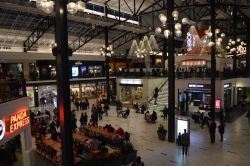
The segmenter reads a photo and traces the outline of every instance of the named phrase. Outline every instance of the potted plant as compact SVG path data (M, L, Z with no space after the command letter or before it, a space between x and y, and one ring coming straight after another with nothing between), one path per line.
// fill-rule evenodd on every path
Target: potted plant
M167 132L167 131L162 124L160 124L157 131L158 136L160 140L165 140Z
M135 161L137 154L137 150L135 150L132 144L128 142L126 143L124 143L121 147L120 151L122 156L122 164L126 165L134 161Z

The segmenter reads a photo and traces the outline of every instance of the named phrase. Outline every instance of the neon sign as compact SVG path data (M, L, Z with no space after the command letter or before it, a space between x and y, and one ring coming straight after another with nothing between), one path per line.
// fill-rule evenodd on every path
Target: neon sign
M5 125L3 121L1 119L0 122L0 141L4 138L5 132Z
M221 100L220 99L216 99L215 102L215 108L217 109L221 109Z
M193 48L195 44L195 39L192 33L188 32L187 35L187 51L191 51Z
M15 114L10 116L10 117L5 120L6 127L6 131L10 132L11 133L25 126L25 125L29 124L30 120L30 118L29 111L23 110L25 111L21 111Z

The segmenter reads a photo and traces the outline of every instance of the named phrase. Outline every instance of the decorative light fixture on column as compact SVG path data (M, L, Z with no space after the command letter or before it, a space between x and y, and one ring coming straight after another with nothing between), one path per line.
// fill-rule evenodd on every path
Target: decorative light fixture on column
M239 38L237 38L236 41L235 41L231 39L229 39L229 41L226 47L226 49L230 54L235 53L236 53L237 57L238 56L246 54L246 43Z
M29 0L32 1L36 2L36 4L37 8L48 14L52 13L54 10L54 5L55 5L54 1L50 0ZM83 1L79 0L79 1L75 3L76 2L69 2L67 5L67 10L69 14L75 14L79 11L83 11L85 7L85 3Z
M184 18L181 20L181 24L179 21L178 23L179 12L176 10L175 9L172 13L172 17L174 18L175 24L175 36L177 37L181 37L182 35L182 30L181 32L182 27L182 23L184 25L189 24L189 20L188 18ZM156 33L158 34L163 33L165 38L168 38L170 34L170 32L167 28L167 16L163 14L160 14L159 16L159 20L160 20L162 24L162 29L161 27L157 27L155 30Z
M109 46L105 49L105 47L101 47L100 52L101 50L101 55L107 57L111 57L115 54L114 53L112 46L111 45Z
M206 36L205 41L206 44L210 47L214 45L215 44L216 44L217 47L220 47L222 43L223 39L224 37L225 39L225 33L221 33L220 29L215 29L215 43L213 41L212 43L211 39L212 35L213 35L211 31L211 27L209 27L209 29L205 31Z

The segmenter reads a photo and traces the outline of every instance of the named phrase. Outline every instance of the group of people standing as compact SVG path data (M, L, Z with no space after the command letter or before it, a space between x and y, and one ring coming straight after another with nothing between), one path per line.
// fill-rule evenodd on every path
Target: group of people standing
M88 98L86 98L82 100L78 99L75 99L74 104L78 112L80 110L85 110L89 109L89 103Z

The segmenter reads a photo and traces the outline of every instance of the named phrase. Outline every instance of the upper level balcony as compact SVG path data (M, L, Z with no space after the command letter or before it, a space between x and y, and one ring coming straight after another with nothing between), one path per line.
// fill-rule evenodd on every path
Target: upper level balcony
M0 104L6 102L18 99L19 98L26 96L25 81L24 79L1 79L0 82Z

